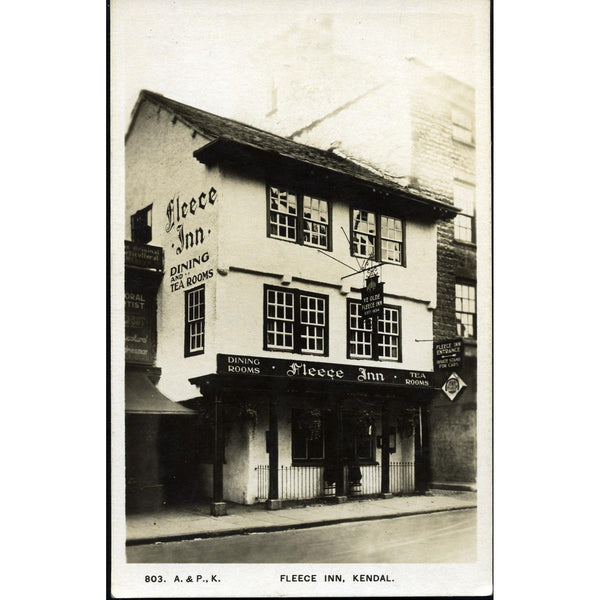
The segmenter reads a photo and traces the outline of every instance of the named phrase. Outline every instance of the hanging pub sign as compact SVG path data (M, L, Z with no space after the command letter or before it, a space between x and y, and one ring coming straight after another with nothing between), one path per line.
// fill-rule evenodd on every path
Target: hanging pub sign
M362 318L380 317L383 313L383 300L384 298L383 283L378 281L378 276L376 275L367 278L365 286L361 291L361 302Z
M434 369L437 371L447 369L457 369L461 368L463 363L464 347L463 341L460 337L455 339L434 342L433 347Z

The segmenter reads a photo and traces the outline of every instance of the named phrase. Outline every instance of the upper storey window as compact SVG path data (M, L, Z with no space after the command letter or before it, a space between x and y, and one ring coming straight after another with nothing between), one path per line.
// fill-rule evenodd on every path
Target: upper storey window
M457 109L452 109L452 135L453 139L462 142L469 144L474 144L473 125L472 118L469 114Z
M131 216L131 237L133 242L145 244L151 241L152 237L152 203L146 207L139 210Z
M327 250L331 249L330 238L330 206L328 201L307 195L297 193L280 187L268 186L268 236L274 238L293 242Z
M358 257L405 265L405 249L404 245L405 233L405 225L402 219L378 214L369 211L358 209L352 209L352 255Z
M269 286L265 286L264 306L265 322L265 349L320 355L327 355L328 349L328 300L326 296L318 294Z
M456 282L455 287L456 317L457 329L458 335L465 338L476 338L476 290L475 285L466 283Z
M472 186L455 182L454 191L454 205L463 211L454 218L454 236L456 240L467 242L475 242L475 230L474 226L475 216L475 188Z

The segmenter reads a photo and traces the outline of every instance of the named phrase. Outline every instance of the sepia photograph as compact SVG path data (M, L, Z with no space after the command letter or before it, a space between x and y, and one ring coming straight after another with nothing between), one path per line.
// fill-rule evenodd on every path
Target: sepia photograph
M110 481L111 592L114 598L168 597L487 596L492 592L492 417L491 4L484 0L329 1L296 3L187 0L114 0L110 6L110 171L111 304Z

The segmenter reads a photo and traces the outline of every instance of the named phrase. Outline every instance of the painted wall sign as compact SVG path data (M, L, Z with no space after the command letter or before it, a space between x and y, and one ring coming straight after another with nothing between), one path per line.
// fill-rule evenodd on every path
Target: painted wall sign
M173 197L166 206L166 219L165 232L172 235L173 240L170 244L170 248L174 250L179 262L167 265L167 271L169 278L169 290L174 292L195 286L213 277L214 273L214 265L210 265L211 253L206 248L210 245L206 242L211 234L210 223L214 223L215 216L210 217L206 210L213 206L218 198L217 190L212 186L207 193L203 192L187 201L182 201L179 196Z
M210 256L207 251L202 254L183 262L177 264L170 267L169 271L170 283L170 287L171 291L175 291L196 285L213 277L214 273L212 268L206 268L205 263L209 260Z
M463 341L460 337L455 339L435 342L433 346L434 358L434 370L453 369L461 368L463 363L464 347Z
M125 265L134 267L154 269L158 271L162 271L164 266L164 256L163 249L160 247L134 243L129 241L125 241Z
M125 291L125 358L127 362L152 365L156 358L156 285L146 281L142 275L127 276Z
M384 293L383 288L383 282L379 282L377 276L374 276L367 279L365 287L361 291L361 306L363 318L378 317L383 314Z
M293 359L288 360L224 354L217 354L217 374L232 375L246 375L267 376L294 379L367 383L372 383L415 388L434 387L432 372L424 371L417 371L383 368L364 367L353 365L308 361Z
M180 201L179 196L173 198L168 202L166 210L166 224L165 229L168 234L175 228L177 236L176 241L172 242L171 246L178 255L185 251L202 245L211 231L200 226L196 226L192 225L191 229L186 229L187 220L189 216L194 216L210 206L214 205L217 199L217 190L212 186L207 194L203 192L197 198L193 197L188 201Z

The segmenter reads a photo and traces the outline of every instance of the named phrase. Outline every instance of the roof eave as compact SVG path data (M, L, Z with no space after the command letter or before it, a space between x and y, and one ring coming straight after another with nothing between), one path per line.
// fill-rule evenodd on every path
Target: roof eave
M364 186L391 195L418 206L423 209L431 211L440 219L452 219L462 211L451 205L420 196L402 188L392 182L372 181L355 174L349 174L312 161L302 159L283 152L276 152L247 143L243 143L227 138L220 137L204 145L192 153L195 159L204 164L216 163L227 158L232 158L230 151L233 147L243 152L245 150L256 154L267 155L278 155L287 160L331 173L351 181L357 185Z

